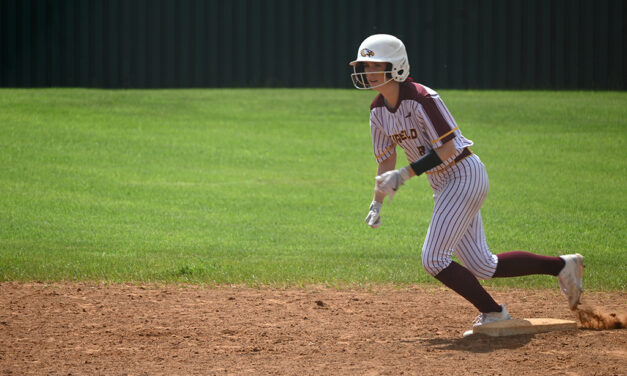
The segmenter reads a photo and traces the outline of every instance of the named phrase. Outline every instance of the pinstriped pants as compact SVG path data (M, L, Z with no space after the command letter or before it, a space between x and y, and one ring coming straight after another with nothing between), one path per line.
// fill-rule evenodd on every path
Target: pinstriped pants
M480 213L480 209L487 196L489 183L485 167L477 155L472 155L442 172L427 175L434 194L434 207L433 214L422 251L422 265L430 275L434 276L451 264L453 252L458 258L477 278L488 279L493 276L497 266L498 258L490 252L486 241Z

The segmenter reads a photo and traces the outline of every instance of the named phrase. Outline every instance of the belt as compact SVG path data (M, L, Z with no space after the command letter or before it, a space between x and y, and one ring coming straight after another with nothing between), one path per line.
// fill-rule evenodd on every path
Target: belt
M430 174L442 172L444 171L455 164L460 162L473 154L471 150L467 147L465 147L459 155L449 164L440 169L434 171L430 171L426 172L426 174Z
M454 159L453 163L457 163L464 159L473 154L471 150L467 147L465 147L461 153Z

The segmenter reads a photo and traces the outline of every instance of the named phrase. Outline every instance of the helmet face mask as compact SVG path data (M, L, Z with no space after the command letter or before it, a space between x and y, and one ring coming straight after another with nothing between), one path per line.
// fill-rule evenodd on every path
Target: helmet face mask
M393 80L399 82L404 82L409 75L409 63L405 48L402 42L397 38L391 35L383 34L376 34L365 39L360 46L357 55L357 59L348 64L353 67L354 73L350 74L354 85L357 89L371 89L382 86ZM383 83L378 83L372 86L368 81L362 65L366 62L383 62L388 63L385 70L380 72L368 72L367 74L385 73L385 79Z
M354 86L358 89L362 90L373 89L384 85L393 80L392 64L387 62L385 70L381 71L365 72L363 62L357 62L354 66L353 64L354 73L351 74L351 78ZM378 83L374 86L368 81L367 76L370 75L375 75L377 74L383 74L385 78L384 82Z

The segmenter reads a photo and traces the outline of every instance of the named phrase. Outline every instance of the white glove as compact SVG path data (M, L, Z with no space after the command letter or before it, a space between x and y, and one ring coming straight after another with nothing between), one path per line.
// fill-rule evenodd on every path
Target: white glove
M370 227L375 228L379 227L381 224L380 216L380 212L382 205L383 204L378 202L374 201L373 201L370 206L368 215L365 219L365 221Z
M391 202L393 196L398 188L407 180L411 177L409 170L408 171L409 166L400 169L386 172L381 175L376 177L376 185L375 190L388 196L389 196Z

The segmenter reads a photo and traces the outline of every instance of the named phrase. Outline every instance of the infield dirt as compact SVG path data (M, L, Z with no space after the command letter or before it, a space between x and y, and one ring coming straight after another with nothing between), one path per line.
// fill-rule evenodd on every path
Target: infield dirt
M445 288L425 286L398 287L375 287L368 289L340 289L313 287L295 289L164 285L113 285L81 283L0 283L0 375L368 375L627 375L627 333L625 329L599 330L580 327L576 330L497 338L478 336L462 338L462 333L470 328L476 313L471 305ZM577 313L569 310L566 299L556 290L489 289L498 301L505 304L512 316L520 318L554 318L578 320ZM582 300L591 310L605 317L624 320L627 313L627 294L620 292L585 292Z

